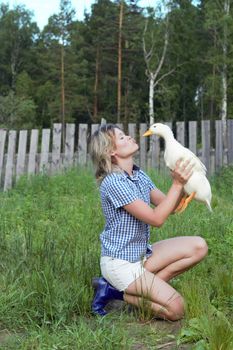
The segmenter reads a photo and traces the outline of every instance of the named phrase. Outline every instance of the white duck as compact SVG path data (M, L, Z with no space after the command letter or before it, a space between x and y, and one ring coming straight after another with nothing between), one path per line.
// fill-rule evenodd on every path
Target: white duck
M183 161L190 160L193 165L193 173L184 187L184 190L186 194L182 199L176 210L176 212L180 213L185 210L190 201L194 198L198 201L205 203L208 209L212 212L211 203L211 197L212 197L210 184L206 176L206 168L205 166L196 155L187 148L182 145L175 139L172 131L167 125L160 123L156 123L151 126L147 132L145 132L143 136L149 136L154 134L164 138L165 142L165 146L164 159L166 164L171 170L175 170L176 162L180 159Z

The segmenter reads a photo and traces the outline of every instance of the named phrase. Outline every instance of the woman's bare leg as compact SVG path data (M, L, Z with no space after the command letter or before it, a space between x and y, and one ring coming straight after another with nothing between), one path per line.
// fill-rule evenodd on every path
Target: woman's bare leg
M125 291L124 296L124 300L129 303L135 305L139 306L142 301L142 297L150 302L150 306L155 315L160 318L174 321L182 318L184 314L184 303L182 298L180 294L173 288L167 283L149 271L145 271L142 276L132 283L129 286Z
M128 287L125 291L124 300L130 304L139 305L142 299L142 296L151 302L151 307L157 317L174 321L182 318L184 314L184 304L182 296L173 288L167 283L169 280L194 266L206 256L208 249L206 242L200 237L186 236L184 237L177 237L161 241L153 245L153 253L151 257L147 259L144 265L146 269L145 273Z
M147 270L153 273L162 280L167 282L176 276L189 269L195 265L199 262L206 256L208 251L208 247L204 239L200 237L196 236L186 236L184 237L177 237L157 242L158 243L153 244L153 252L152 256L148 258L144 265Z

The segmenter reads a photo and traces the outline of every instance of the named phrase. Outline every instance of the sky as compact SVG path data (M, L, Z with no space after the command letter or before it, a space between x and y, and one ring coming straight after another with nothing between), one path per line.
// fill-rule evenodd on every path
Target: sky
M33 20L36 21L41 30L47 23L48 17L54 14L59 12L59 8L60 0L0 0L0 3L8 3L11 10L14 6L21 5L25 5L26 9L31 10L34 14ZM79 21L83 19L83 15L85 10L89 13L91 8L91 4L93 4L96 0L72 0L72 5L76 12L76 17ZM141 6L153 6L156 0L140 0L138 4Z

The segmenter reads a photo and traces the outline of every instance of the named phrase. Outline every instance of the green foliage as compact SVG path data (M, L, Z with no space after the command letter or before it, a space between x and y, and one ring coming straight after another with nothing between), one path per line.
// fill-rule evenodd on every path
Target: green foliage
M9 128L18 128L16 129L25 128L32 128L35 126L36 108L34 101L29 97L20 96L16 96L13 91L10 91L8 95L4 97L0 95L0 124Z
M231 350L233 345L233 333L231 325L225 316L219 312L215 315L203 315L199 318L195 318L190 320L187 329L184 328L181 332L178 344L185 342L194 342L196 343L193 349L198 350L217 350L222 349L227 350Z
M30 121L33 126L49 127L51 123L61 121L61 47L64 51L65 122L99 122L102 117L111 122L116 122L117 108L119 25L119 3L111 0L98 0L92 5L91 14L86 14L83 21L76 21L70 0L61 0L60 10L49 18L47 25L40 31L32 19L32 14L23 6L17 6L12 10L4 3L0 5L0 96L6 97L12 89L18 98L31 99L35 106L36 117ZM232 4L229 5L229 16L224 11L224 2L208 1L174 1L159 2L156 8L150 7L146 10L138 6L137 1L124 1L122 36L122 70L121 91L122 97L121 122L148 122L148 96L149 90L142 41L146 20L148 20L148 30L146 36L147 51L150 57L151 69L156 70L159 64L164 46L164 30L168 17L168 45L165 57L158 79L162 78L155 89L154 102L155 118L161 120L182 120L217 119L221 110L222 100L222 78L223 64L226 64L227 78L228 82L227 99L228 118L232 116L233 104L232 95L233 63L231 58L233 33ZM226 43L226 53L223 53L222 42ZM12 127L11 121L7 121L5 126ZM164 3L167 4L166 11L162 8ZM17 127L14 120L13 127Z
M68 349L72 350L81 349L86 349L90 348L98 350L103 350L107 349L112 350L118 350L119 348L123 350L131 350L132 340L128 338L127 332L122 325L120 320L115 319L114 324L109 320L98 320L94 323L90 320L84 318L80 318L76 322L71 324L69 327L65 327L58 331L56 326L51 332L48 328L44 327L37 330L28 330L30 335L21 338L12 336L10 340L6 343L7 348L1 347L1 349L8 349L29 350L33 349L38 350L45 350Z
M86 170L75 169L64 174L51 177L45 176L37 176L30 179L22 177L15 189L1 194L0 217L0 323L2 328L10 331L5 341L6 347L1 349L62 349L68 346L72 349L92 347L96 349L105 349L108 343L108 349L130 349L143 343L146 349L161 342L164 337L162 331L156 328L158 324L151 321L152 317L145 299L140 308L129 314L127 309L113 313L102 319L91 317L90 306L93 294L91 283L92 277L99 275L99 236L104 224L97 188L92 173ZM194 349L232 349L232 342L233 282L232 196L229 195L228 179L232 179L232 168L223 170L222 174L212 179L213 195L216 200L214 211L211 216L205 207L197 203L191 203L188 209L181 215L172 215L162 228L152 230L152 241L182 235L200 235L207 240L209 248L209 256L200 264L172 281L173 286L183 294L186 302L186 314L180 334L177 338L178 345L184 342L193 343ZM159 188L166 192L170 185L170 179L162 174L151 172L152 177Z

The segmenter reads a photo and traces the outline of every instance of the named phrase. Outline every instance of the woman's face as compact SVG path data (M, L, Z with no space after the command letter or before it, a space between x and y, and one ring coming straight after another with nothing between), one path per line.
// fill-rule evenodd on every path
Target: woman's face
M127 158L131 156L137 151L139 147L135 140L130 136L125 135L124 132L117 128L116 127L114 131L115 133L115 147L116 147L112 154L114 156L120 158Z

